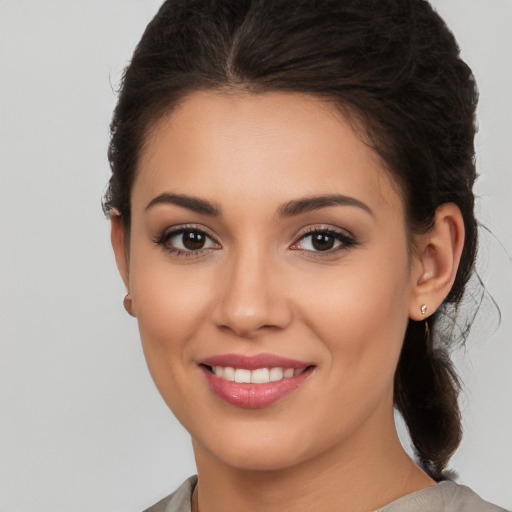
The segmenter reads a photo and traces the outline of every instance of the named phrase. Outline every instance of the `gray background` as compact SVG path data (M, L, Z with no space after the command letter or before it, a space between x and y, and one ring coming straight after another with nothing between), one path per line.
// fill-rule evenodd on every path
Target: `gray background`
M115 100L114 88L137 40L161 1L153 0L0 0L0 442L0 511L5 512L97 512L138 511L169 492L195 469L188 437L162 402L145 368L135 321L126 315L121 304L124 293L109 245L109 227L100 210L100 199L109 175L106 154L109 120ZM512 2L508 0L435 0L435 4L457 36L464 55L477 76L481 92L478 164L482 176L477 185L479 217L495 236L483 233L479 268L488 289L501 308L503 318L499 330L493 305L488 299L466 350L455 354L466 388L462 401L465 420L465 438L452 463L463 481L487 499L512 508L512 374L512 263L507 255L512 253L512 180L511 176L512 112Z

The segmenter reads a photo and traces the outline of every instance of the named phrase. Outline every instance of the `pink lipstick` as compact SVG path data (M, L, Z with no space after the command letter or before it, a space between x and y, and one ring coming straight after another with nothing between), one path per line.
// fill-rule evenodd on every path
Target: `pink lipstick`
M226 402L242 408L260 408L265 407L283 398L301 386L313 372L315 366L311 363L300 361L269 354L261 354L254 356L247 356L239 354L226 354L209 357L200 362L200 367L211 390L220 398Z

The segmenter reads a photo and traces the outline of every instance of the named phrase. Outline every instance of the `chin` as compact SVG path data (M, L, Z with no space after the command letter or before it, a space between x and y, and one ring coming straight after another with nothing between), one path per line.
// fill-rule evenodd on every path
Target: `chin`
M239 471L276 471L288 469L299 465L307 460L311 459L328 449L331 443L324 439L322 443L313 432L318 432L317 428L307 429L293 429L289 422L285 425L264 425L260 422L239 422L233 429L233 425L225 425L226 428L211 429L208 433L191 431L196 457L204 455L212 457L223 464Z
M239 471L276 471L288 469L301 463L303 459L303 453L297 453L296 448L285 446L278 448L274 446L262 446L262 442L249 445L232 445L227 451L223 450L222 453L215 454L222 463Z

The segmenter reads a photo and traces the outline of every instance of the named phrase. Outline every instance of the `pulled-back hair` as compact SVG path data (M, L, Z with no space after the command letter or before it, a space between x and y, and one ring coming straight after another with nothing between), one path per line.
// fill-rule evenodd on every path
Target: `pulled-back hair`
M327 99L362 130L364 139L380 154L399 187L404 202L410 234L428 231L433 225L436 209L444 203L453 202L461 209L465 228L465 243L454 285L440 309L427 319L430 332L439 331L439 315L449 307L456 310L474 265L477 242L477 234L472 187L476 177L474 161L475 110L477 101L476 86L470 69L460 58L457 43L444 22L426 0L167 0L148 26L123 77L118 103L112 120L109 153L112 175L104 200L105 213L115 208L120 214L126 229L130 228L130 196L141 148L152 125L193 91L239 88L256 93L275 91L303 92ZM410 319L395 377L395 405L405 420L420 461L434 478L438 478L461 440L461 420L457 402L459 383L448 354L449 347L455 340L449 337L435 343L426 334L425 324Z

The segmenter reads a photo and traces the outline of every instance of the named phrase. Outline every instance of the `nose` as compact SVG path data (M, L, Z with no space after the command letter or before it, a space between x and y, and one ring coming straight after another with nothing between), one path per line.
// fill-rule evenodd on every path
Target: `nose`
M231 261L227 264L220 278L218 289L216 305L213 314L213 321L220 329L229 330L244 338L256 337L258 333L285 329L292 320L292 309L288 299L282 277L282 273L266 254L259 254L255 248L247 249L244 254L234 255Z

